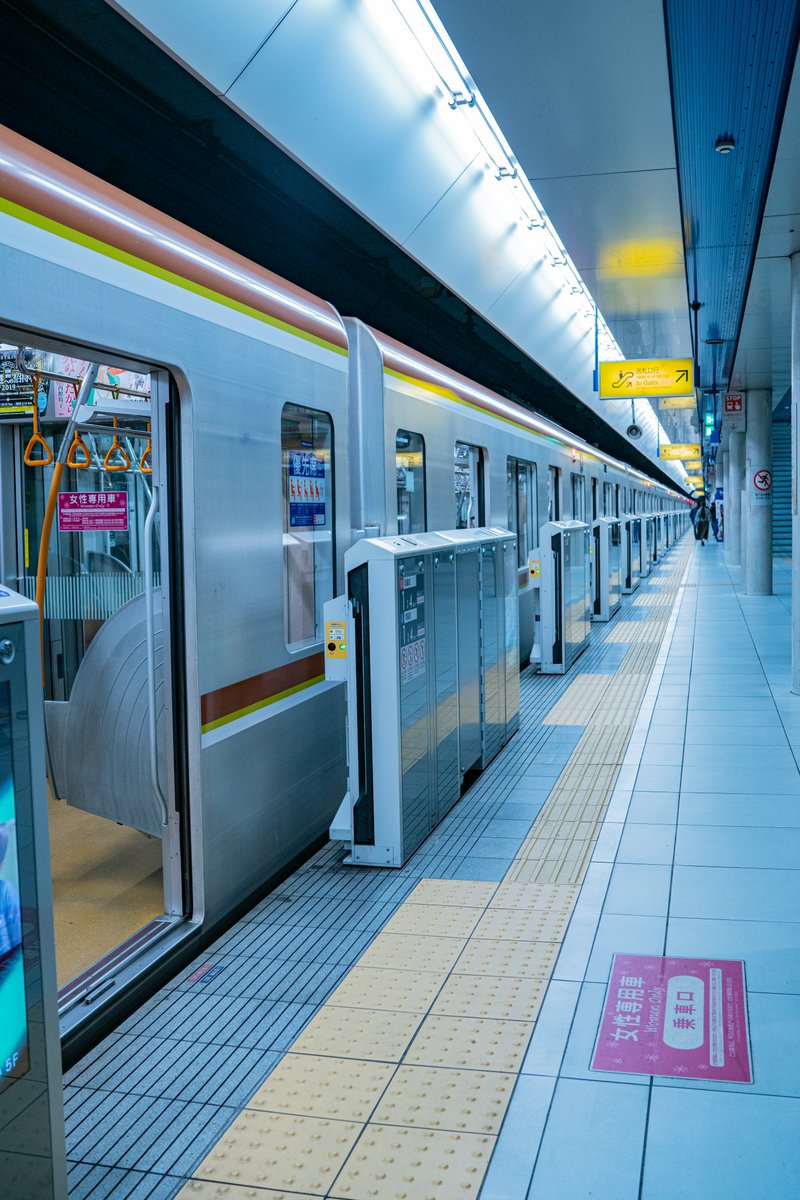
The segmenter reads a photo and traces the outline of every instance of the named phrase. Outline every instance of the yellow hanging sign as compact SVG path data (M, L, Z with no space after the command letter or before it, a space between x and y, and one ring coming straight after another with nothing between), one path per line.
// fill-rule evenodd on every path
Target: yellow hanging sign
M600 362L599 367L599 395L601 399L685 396L694 389L693 361L689 359L624 360L613 362Z
M659 400L659 409L670 409L674 410L681 409L694 410L696 407L696 401L694 395L679 396L664 397Z
M700 456L701 448L699 443L690 444L668 443L660 446L659 453L660 458L666 460L690 460L695 459Z
M698 459L697 460L687 461L683 464L687 473L698 472L702 472L702 466L703 468L702 460Z
M704 486L704 480L702 476L686 476L685 482L687 486L696 490L703 490Z

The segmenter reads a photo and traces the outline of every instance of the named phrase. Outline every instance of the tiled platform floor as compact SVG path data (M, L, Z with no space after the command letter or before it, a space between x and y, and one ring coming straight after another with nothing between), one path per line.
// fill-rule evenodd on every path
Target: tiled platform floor
M799 1162L789 1131L798 1118L791 1035L797 1033L800 926L794 871L800 862L791 840L800 827L797 772L793 756L800 744L800 703L788 696L788 593L759 602L738 597L716 546L696 550L663 674L657 670L654 720L639 721L494 1154L481 1195L492 1200L545 1196L755 1196L768 1163L769 1195L790 1195ZM572 678L524 680L524 729L403 872L356 872L340 866L337 847L322 852L202 957L223 969L212 980L190 985L186 971L70 1073L67 1085L72 1197L171 1198L421 876L496 881L503 877L582 732L581 728L541 724ZM746 958L756 1084L748 1089L590 1074L588 1064L612 951L663 952ZM616 670L627 651L625 645L607 645L599 628L578 670L594 674ZM659 576L619 616L629 621L647 619L646 595L657 599ZM749 778L760 762L769 776L767 787ZM769 740L750 742L732 734L744 729Z

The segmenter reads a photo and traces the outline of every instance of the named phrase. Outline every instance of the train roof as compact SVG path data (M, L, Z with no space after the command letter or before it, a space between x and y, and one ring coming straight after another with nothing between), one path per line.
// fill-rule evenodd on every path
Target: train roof
M189 227L0 125L0 210L175 283L266 320L282 328L346 354L348 341L339 315L330 304Z
M373 328L369 328L381 351L385 369L403 378L409 379L439 394L464 403L507 421L511 421L559 444L565 448L595 459L623 472L646 485L662 489L666 494L678 497L679 493L627 464L615 459L557 424L513 401L504 398L479 384Z

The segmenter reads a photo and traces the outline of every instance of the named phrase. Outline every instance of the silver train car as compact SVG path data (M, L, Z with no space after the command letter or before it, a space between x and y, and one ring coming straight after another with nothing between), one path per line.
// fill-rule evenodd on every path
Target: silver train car
M488 524L511 527L518 535L523 659L531 650L534 599L525 564L547 519L682 509L684 499L563 430L355 320L344 319L326 303L14 134L0 128L0 558L4 582L40 600L48 742L54 898L62 1031L74 1036L117 1006L135 983L187 956L199 937L218 929L323 839L346 787L344 690L324 679L322 605L343 586L343 554L356 538L382 533Z

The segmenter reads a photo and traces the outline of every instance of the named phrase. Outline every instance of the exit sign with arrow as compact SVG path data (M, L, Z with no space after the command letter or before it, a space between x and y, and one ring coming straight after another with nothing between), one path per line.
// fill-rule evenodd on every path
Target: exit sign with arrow
M648 398L676 396L685 396L694 390L693 361L686 359L623 360L614 362L600 362L599 367L599 394L601 399L623 398Z

